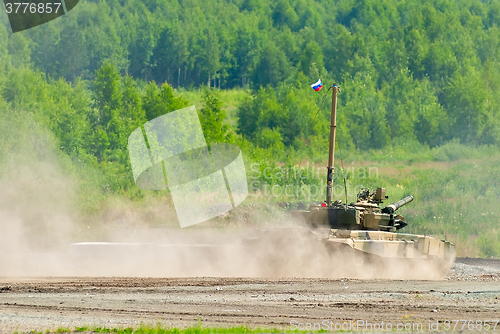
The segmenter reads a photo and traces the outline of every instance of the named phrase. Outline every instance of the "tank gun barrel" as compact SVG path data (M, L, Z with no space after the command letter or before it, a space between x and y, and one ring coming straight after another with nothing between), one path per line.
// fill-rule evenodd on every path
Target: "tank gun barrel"
M390 214L394 213L397 210L403 206L409 203L414 199L412 195L410 195L394 203L389 205L383 209L382 208L382 212Z

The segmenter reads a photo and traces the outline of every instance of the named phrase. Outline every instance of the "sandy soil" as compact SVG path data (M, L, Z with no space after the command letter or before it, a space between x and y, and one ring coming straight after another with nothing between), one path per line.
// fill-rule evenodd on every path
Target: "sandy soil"
M422 330L415 326L417 332L426 332L434 322L443 331L446 320L467 320L482 321L500 318L500 260L458 259L446 279L435 281L325 279L199 278L0 278L0 332L11 333L16 330L21 331L56 329L60 327L96 326L119 327L161 323L166 326L187 326L196 324L199 319L204 325L219 326L244 325L267 327L288 328L312 326L316 323L335 329L335 325L353 326L363 321L365 325L358 329L365 330L368 322L395 326L400 323L410 325L422 323ZM457 330L463 326L459 323Z

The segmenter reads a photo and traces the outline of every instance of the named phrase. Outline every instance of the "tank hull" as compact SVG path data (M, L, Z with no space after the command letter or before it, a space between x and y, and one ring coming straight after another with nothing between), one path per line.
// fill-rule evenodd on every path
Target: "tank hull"
M380 231L348 230L332 230L327 242L344 244L355 250L385 258L438 259L449 260L453 260L455 256L454 245L450 242L423 235L408 234Z
M447 274L455 260L455 248L453 243L435 238L430 236L377 231L345 230L331 230L331 234L326 243L330 253L345 256L349 259L357 271L356 276L369 278L424 279L439 279Z
M429 236L378 231L332 229L324 228L303 228L297 229L272 229L260 231L246 240L246 246L254 251L258 259L259 267L263 268L262 275L284 277L289 276L302 277L300 276L342 278L359 278L366 279L377 278L400 279L440 279L448 272L455 259L454 245L449 242L440 240ZM261 253L257 250L269 250ZM258 254L265 254L261 258Z

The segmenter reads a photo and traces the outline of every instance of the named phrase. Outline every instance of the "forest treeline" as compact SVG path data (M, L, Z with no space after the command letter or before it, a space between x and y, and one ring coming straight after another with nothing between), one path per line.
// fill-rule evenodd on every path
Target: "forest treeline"
M378 149L398 141L417 141L432 148L454 139L470 145L500 145L500 28L500 1L458 0L148 0L86 0L62 18L21 33L9 34L7 24L0 26L0 53L5 101L15 105L34 96L33 103L55 109L49 104L67 99L64 94L79 96L77 102L68 102L75 114L63 121L54 109L52 123L64 149L76 152L82 147L99 161L109 156L119 161L126 152L120 152L131 130L145 119L187 104L174 90L210 86L218 89L245 88L249 93L239 107L237 124L233 138L241 138L281 159L299 152L312 156L324 151L328 137L330 100L325 88L337 81L342 89L339 98L339 144L346 149ZM320 77L327 86L317 94L308 86ZM92 135L84 140L61 129L65 126ZM26 90L43 91L41 81L54 89L52 96ZM38 85L23 81L30 70ZM121 90L112 90L114 84Z

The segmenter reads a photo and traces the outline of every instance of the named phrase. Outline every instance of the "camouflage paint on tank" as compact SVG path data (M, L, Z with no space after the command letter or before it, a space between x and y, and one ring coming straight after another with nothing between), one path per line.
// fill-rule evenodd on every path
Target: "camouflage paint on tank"
M437 239L429 236L378 231L346 230L331 230L330 236L327 242L338 243L344 244L356 250L386 258L436 258L448 260L453 258L455 253L453 243L446 241Z

